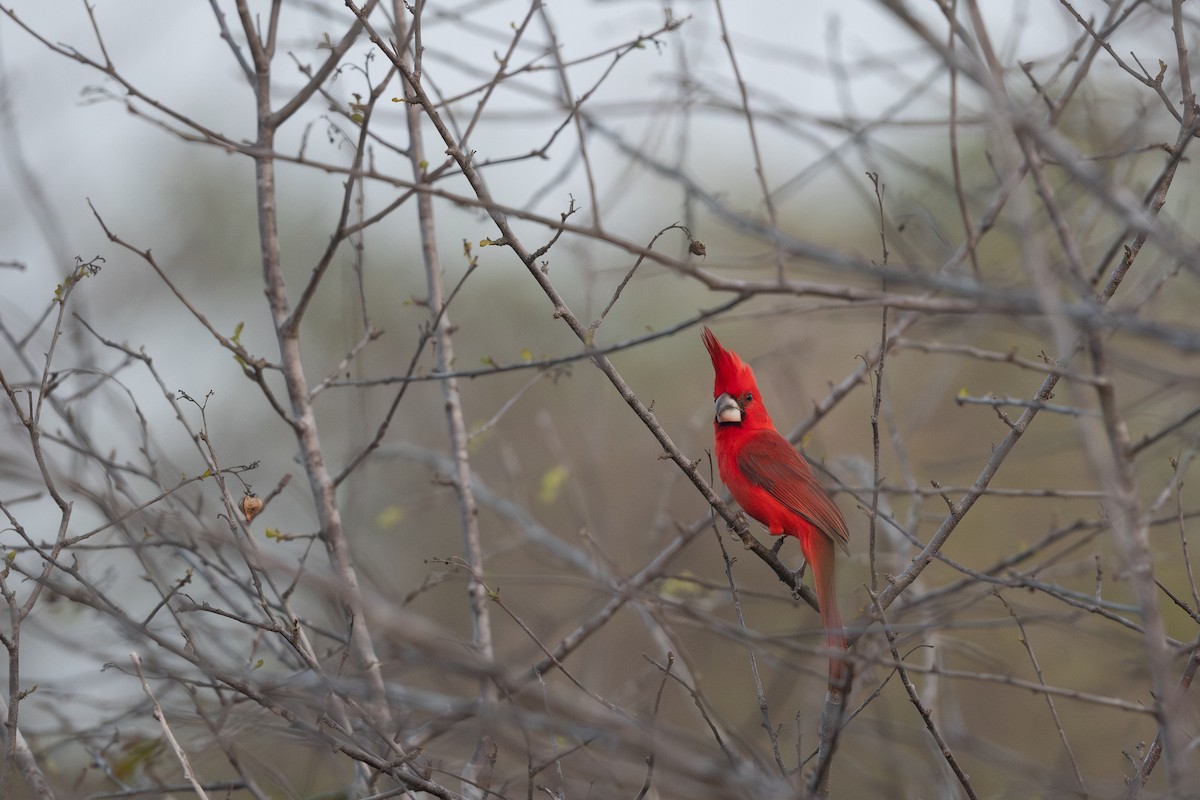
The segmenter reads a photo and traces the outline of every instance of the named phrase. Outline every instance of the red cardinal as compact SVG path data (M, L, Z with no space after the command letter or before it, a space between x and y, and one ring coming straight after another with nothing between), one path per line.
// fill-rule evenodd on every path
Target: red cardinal
M813 474L805 459L777 432L762 401L752 369L734 353L723 348L711 330L705 327L702 335L714 366L715 446L719 474L736 501L751 516L767 527L771 534L795 536L811 569L821 612L826 644L830 649L845 650L846 643L835 594L835 544L847 553L848 529L839 510ZM829 685L844 688L849 667L843 659L834 657L829 660Z

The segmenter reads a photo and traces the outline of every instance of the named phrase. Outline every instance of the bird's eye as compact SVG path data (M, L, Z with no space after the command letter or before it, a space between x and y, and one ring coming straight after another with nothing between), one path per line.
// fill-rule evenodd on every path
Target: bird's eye
M742 395L741 400L743 406L748 405L753 402L753 395L751 392L747 392Z

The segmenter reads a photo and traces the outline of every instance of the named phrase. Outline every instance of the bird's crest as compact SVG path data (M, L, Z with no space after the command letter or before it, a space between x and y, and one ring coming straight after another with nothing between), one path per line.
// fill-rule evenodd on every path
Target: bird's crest
M737 354L725 349L708 327L703 327L703 339L710 356L715 374L713 398L725 393L737 396L746 391L751 391L757 394L757 387L753 372L750 366L741 360Z

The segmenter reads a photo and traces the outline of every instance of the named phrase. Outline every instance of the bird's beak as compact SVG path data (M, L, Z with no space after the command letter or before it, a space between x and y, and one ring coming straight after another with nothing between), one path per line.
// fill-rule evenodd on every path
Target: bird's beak
M742 422L742 410L736 400L726 392L716 398L715 405L715 419L717 423L725 424Z

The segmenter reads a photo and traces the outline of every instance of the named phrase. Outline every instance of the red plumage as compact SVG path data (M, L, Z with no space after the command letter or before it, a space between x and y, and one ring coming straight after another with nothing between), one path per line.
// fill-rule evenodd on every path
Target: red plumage
M767 527L771 534L796 536L812 572L827 646L841 652L847 645L836 601L835 572L835 545L848 553L848 531L843 517L802 456L777 432L761 399L752 369L734 353L725 349L706 326L702 335L714 366L715 448L718 469L723 482L746 513ZM849 667L842 658L830 657L829 678L832 686L844 685Z

